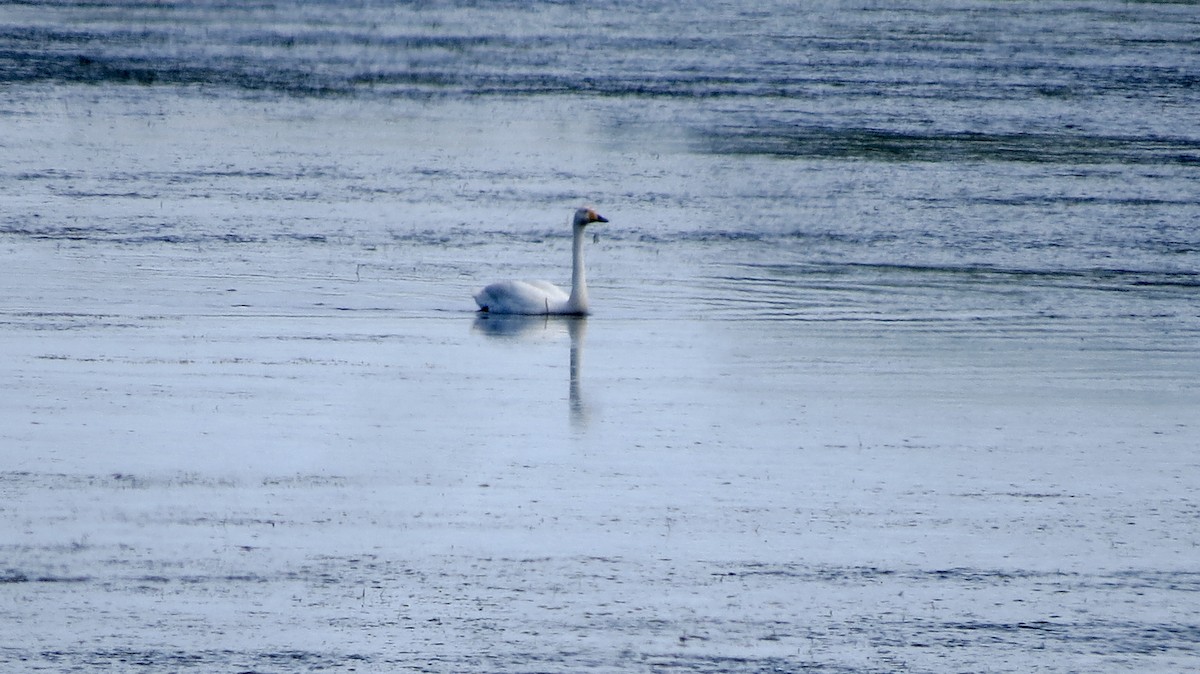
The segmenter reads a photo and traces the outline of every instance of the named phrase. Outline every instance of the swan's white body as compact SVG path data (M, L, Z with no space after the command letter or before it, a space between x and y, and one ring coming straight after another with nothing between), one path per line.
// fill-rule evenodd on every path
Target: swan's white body
M555 315L585 315L589 313L583 250L584 230L587 225L596 222L604 223L608 220L588 208L580 208L575 214L573 221L573 258L571 290L569 294L548 281L525 281L513 280L497 282L487 286L475 294L474 298L482 311L500 314Z

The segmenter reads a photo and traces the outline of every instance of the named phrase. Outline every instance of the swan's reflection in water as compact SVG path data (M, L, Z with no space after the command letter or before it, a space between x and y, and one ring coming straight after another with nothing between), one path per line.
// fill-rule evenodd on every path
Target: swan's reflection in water
M581 387L583 347L586 333L587 319L582 316L550 315L528 316L479 313L474 322L473 329L492 338L528 341L540 341L560 335L565 331L570 339L569 362L569 405L571 424L580 428L586 425L589 415L589 409L583 398Z

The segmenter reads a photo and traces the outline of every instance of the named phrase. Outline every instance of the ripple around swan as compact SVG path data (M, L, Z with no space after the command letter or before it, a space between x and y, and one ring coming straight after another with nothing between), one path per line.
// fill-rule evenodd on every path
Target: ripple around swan
M852 263L844 264L807 263L790 265L724 265L694 289L648 290L657 296L668 292L667 300L695 307L710 318L799 322L885 324L898 328L943 332L968 332L1015 339L1052 329L1063 336L1091 334L1099 325L1112 337L1132 340L1145 331L1153 332L1165 349L1169 343L1186 350L1186 342L1200 335L1200 319L1191 308L1200 294L1200 277L1193 273L1166 273L1108 269L1055 270L1020 270L967 266L920 266ZM619 296L611 301L624 304Z

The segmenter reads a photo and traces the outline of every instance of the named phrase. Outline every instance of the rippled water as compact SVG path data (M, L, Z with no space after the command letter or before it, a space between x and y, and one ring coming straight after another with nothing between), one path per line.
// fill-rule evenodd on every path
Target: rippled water
M16 151L6 179L10 193L72 196L91 214L90 198L120 203L83 223L6 209L5 232L52 238L180 242L352 238L361 244L490 245L500 230L531 244L559 228L555 208L586 198L623 212L607 240L681 248L680 257L781 265L786 280L868 272L897 281L950 277L972 289L979 277L1024 289L1059 278L1135 292L1139 303L1196 287L1200 259L1194 183L1199 156L1196 17L1190 6L1165 3L950 3L849 8L726 5L686 10L670 5L397 5L325 3L238 6L105 4L7 8L0 75L13 95L6 117L17 139L30 124L39 150ZM250 199L235 212L204 219L153 211L147 200ZM263 201L319 205L289 219L263 220ZM330 203L373 204L375 213L330 214ZM49 164L42 159L47 140L70 159ZM123 152L132 142L155 148L148 154ZM66 120L46 130L46 108ZM346 125L331 134L326 122L345 116ZM272 134L267 153L257 140Z
M48 3L0 5L0 253L3 257L0 513L0 616L21 628L0 637L0 661L11 667L388 671L1183 671L1197 662L1195 410L1200 409L1200 13L1188 2L944 2L930 3L343 3ZM569 278L569 212L586 201L611 219L587 245L594 317L582 322L476 319L471 291L499 277Z

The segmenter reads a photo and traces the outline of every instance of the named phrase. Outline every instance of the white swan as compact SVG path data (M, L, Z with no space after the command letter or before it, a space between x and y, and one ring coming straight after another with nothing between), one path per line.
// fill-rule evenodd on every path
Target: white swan
M569 295L561 289L546 281L502 281L486 286L473 296L483 313L541 315L547 314L568 315L585 315L589 313L584 264L583 246L584 228L591 223L605 223L609 221L591 208L577 209L573 221L573 265L571 291Z

